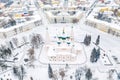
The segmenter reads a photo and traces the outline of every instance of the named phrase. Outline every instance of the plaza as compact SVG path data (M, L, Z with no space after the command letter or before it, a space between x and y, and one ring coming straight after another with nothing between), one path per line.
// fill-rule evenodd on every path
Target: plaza
M0 80L120 80L120 57L119 53L120 51L120 44L119 46L120 38L120 30L119 26L120 13L119 0L4 0L0 0Z

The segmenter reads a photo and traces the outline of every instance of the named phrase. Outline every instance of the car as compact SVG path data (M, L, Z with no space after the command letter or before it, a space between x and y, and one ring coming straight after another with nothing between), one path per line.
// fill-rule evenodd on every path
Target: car
M27 62L30 60L26 58L25 57L24 61Z
M13 60L15 60L13 61L17 60L19 59L15 57Z

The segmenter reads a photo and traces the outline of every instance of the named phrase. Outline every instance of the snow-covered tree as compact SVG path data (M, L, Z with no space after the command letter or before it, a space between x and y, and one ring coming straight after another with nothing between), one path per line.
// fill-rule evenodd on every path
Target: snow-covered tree
M49 63L48 68L48 72L49 78L52 78L53 77L53 73L51 65Z
M84 44L87 46L89 46L91 42L91 36L90 35L86 35L84 39Z
M19 80L23 80L23 76L24 77L26 72L25 71L24 67L22 65L20 66L14 66L13 69L13 74L19 78Z
M93 64L93 62L97 62L100 57L100 48L97 49L97 51L94 47L91 53L90 60Z
M99 34L96 40L96 43L94 44L99 45L100 41L100 36Z
M96 49L94 47L91 53L90 60L92 63L96 61Z
M98 60L100 57L100 48L98 48L96 52L96 59Z
M3 80L3 78L0 78L0 80Z
M89 68L85 75L86 79L89 80L92 78L92 73L90 69Z
M81 69L76 69L75 76L75 80L80 80L81 79L82 71Z
M68 63L67 65L66 63L65 69L68 69L69 67Z
M84 43L86 46L87 38L87 34L84 39Z
M117 76L118 80L120 80L120 74L119 72Z
M30 80L33 80L33 77L30 77Z

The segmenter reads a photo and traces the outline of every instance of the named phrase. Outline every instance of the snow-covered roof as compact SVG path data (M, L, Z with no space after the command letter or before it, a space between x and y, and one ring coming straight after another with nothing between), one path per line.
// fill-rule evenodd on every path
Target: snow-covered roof
M117 29L120 30L120 24L117 24L112 21L113 22L109 23L105 21L96 19L95 17L94 19L95 12L99 12L100 8L100 7L96 8L95 8L91 14L87 17L87 20L97 23L101 23L102 24L110 27L111 28ZM110 11L105 11L106 14L111 14L113 13ZM111 18L110 15L109 17ZM109 12L110 12L111 13L109 13Z
M61 12L57 15L60 16L70 16L70 14L66 12L62 11L64 12Z
M4 3L0 3L0 8L3 8L5 4Z
M42 7L47 8L51 8L51 6L49 5L45 5Z
M120 4L120 0L113 0L117 3L115 4Z
M119 28L120 24L110 23L109 23L105 21L100 20L90 17L88 17L87 20L92 21L97 23L101 23L101 24L111 27L109 28L114 28L120 30L120 26Z
M36 16L32 16L35 18L33 20L25 22L26 23L22 23L11 27L4 29L5 28L0 28L0 32L6 32L14 29L19 27L24 26L33 22L37 20L40 20L42 18L38 15L34 15ZM9 19L9 18L8 17L8 19Z

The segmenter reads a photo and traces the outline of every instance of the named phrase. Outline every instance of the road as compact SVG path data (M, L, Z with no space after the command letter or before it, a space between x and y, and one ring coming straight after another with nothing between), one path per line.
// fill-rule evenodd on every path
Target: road
M86 17L85 15L86 19L91 13L96 6L96 4L97 4L99 0L95 0L93 4L92 4L90 8L86 13Z

